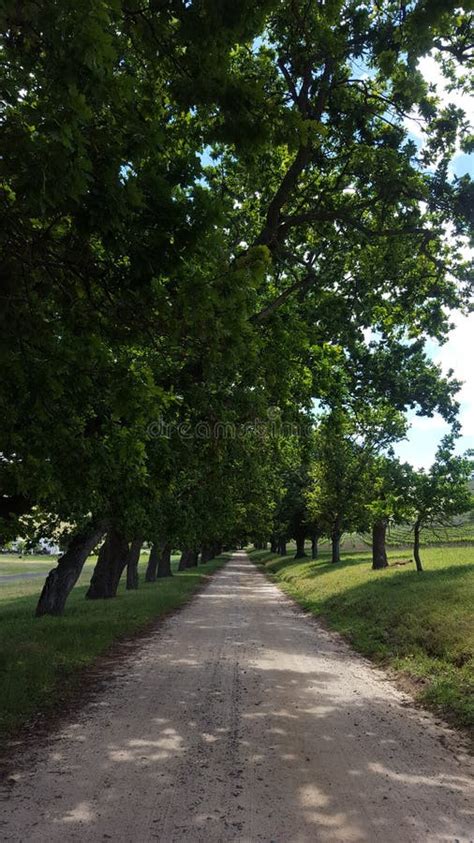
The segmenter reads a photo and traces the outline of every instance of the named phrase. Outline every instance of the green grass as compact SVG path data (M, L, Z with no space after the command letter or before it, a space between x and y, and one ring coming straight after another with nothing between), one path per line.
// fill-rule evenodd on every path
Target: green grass
M139 631L154 619L160 618L185 603L209 575L225 561L225 555L205 564L178 574L172 578L146 584L143 579L146 554L141 559L141 584L137 591L127 592L122 582L116 599L104 601L85 601L84 596L91 573L92 559L69 598L64 616L60 618L46 617L37 620L33 614L43 582L41 578L0 584L0 736L12 735L20 727L39 714L45 714L61 705L81 683L82 669L91 664L116 641ZM175 571L178 557L173 557Z
M474 520L464 520L457 524L446 527L427 528L422 531L420 541L421 547L442 547L452 545L474 545ZM413 547L413 531L411 525L391 525L387 531L386 543L389 548L402 548L406 550ZM344 533L341 539L341 550L352 553L369 551L372 541L370 533ZM321 538L319 544L321 551L330 550L330 538ZM294 542L289 542L287 546L288 554L295 546ZM310 542L306 542L306 550L310 551Z
M411 559L407 551L389 551L390 568L380 571L372 571L370 553L345 553L339 565L332 565L326 552L315 562L309 560L295 561L290 557L277 557L266 551L250 551L251 558L260 564L274 581L307 610L325 619L331 627L343 634L358 651L378 662L389 666L412 680L418 699L439 712L453 724L470 729L474 728L474 547L458 547L426 548L422 555L426 571L417 574L411 561L400 566L393 563Z
M19 574L27 572L48 572L51 568L55 566L57 557L51 556L30 556L22 557L12 554L0 554L0 576L15 574Z
M474 543L474 522L470 521L446 527L427 528L421 532L421 546L432 546L454 543L467 544ZM393 546L406 544L413 545L413 531L409 526L403 525L399 525L389 528L387 536L387 543Z
M52 555L36 555L0 554L0 576L38 572L46 574L56 566L58 556ZM97 555L91 555L87 560L84 567L83 580L85 573L90 580L91 571L95 565L97 559ZM148 551L144 551L140 557L140 562L143 566L148 558Z
M452 544L474 544L474 520L462 520L457 524L453 524L450 526L428 527L422 531L420 539L421 546L442 546ZM413 545L413 528L409 525L392 525L387 531L387 545L393 547L407 547ZM361 534L360 538L366 545L370 546L372 537L368 534Z

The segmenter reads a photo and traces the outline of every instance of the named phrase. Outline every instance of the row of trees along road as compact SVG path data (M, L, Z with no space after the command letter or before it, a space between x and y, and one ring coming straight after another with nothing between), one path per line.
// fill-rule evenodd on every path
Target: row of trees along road
M462 90L472 58L468 13L458 3L417 0L407 8L389 0L363 6L353 0L219 3L135 2L16 3L9 0L2 7L2 113L1 198L2 306L0 312L0 514L3 543L15 536L61 535L67 547L39 597L38 614L60 614L88 554L105 539L87 597L112 597L125 564L130 587L136 585L137 548L142 540L155 546L149 577L168 572L169 546L206 552L243 536L268 534L287 479L301 464L290 437L188 435L206 425L254 426L276 406L282 423L309 424L315 399L338 415L348 393L361 406L441 414L454 424L458 383L428 360L426 339L444 340L449 329L449 312L468 307L469 267L463 256L473 186L467 177L451 180L448 167L455 151L472 143L463 111L442 103L417 69L420 57L433 53L448 83ZM426 141L419 151L405 127L407 114L415 115ZM169 435L155 434L162 421Z
M379 569L387 567L386 532L389 525L411 524L413 532L413 552L417 570L421 572L420 543L421 530L427 527L440 529L452 523L453 517L471 510L474 504L468 484L474 468L471 451L460 457L454 453L457 436L456 432L443 437L430 471L416 470L395 458L391 445L404 434L407 425L404 416L389 406L375 410L364 407L360 413L339 406L321 414L303 447L297 439L288 446L298 454L299 462L292 460L283 475L284 483L274 513L271 550L285 555L287 540L292 537L296 543L296 558L306 557L305 542L311 538L313 559L317 557L319 539L330 538L333 564L340 562L340 542L344 532L372 533L372 568Z

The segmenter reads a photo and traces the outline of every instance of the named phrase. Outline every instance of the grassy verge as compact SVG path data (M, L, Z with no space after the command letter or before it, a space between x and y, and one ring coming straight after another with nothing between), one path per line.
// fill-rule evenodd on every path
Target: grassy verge
M139 631L152 621L183 605L204 581L207 576L224 563L226 557L222 556L208 563L178 574L172 578L148 584L143 582L144 557L141 563L141 585L137 591L127 592L122 583L116 599L108 601L85 601L84 596L91 573L90 566L70 596L63 618L46 617L37 620L33 614L42 584L42 578L0 584L0 736L11 735L33 717L53 709L81 684L81 669L91 664L116 641Z
M10 555L0 555L0 576L17 575L26 573L41 572L47 573L56 563L56 557L31 557L21 558Z
M470 547L427 548L422 554L426 570L421 574L417 574L407 552L395 551L389 553L390 568L377 572L371 570L370 553L344 554L340 565L333 566L326 552L316 561L278 557L266 551L251 551L250 555L280 587L306 609L326 620L328 625L342 633L358 651L378 662L391 667L411 680L418 699L439 712L454 725L472 730L474 726L474 548Z

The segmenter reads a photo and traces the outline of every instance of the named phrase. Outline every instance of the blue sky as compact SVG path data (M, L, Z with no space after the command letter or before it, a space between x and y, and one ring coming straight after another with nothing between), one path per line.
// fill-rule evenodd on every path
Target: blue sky
M430 343L429 352L432 359L441 364L445 372L452 367L456 377L465 382L458 396L460 403L460 419L463 435L458 444L457 450L461 452L474 446L474 313L466 317L455 314L452 319L456 326L452 332L448 341L441 347L434 343ZM442 436L449 431L449 427L437 413L433 418L418 417L412 412L409 416L412 425L407 440L399 444L395 449L398 456L417 467L428 467L433 460L436 449Z
M462 435L457 449L460 453L468 448L474 448L474 313L466 316L453 312L451 319L455 326L447 342L442 347L434 342L427 343L427 352L432 359L441 365L444 372L453 369L457 379L463 381L463 386L458 396L460 403L460 420L462 427ZM429 467L434 458L437 447L443 435L449 432L449 427L437 413L433 418L419 417L410 412L409 416L411 427L407 439L396 446L395 450L400 459L408 461L416 467ZM432 57L428 56L420 60L419 67L425 78L436 85L438 95L443 102L452 102L461 107L472 117L474 110L474 100L456 92L450 93L446 91L443 78L438 65ZM452 161L451 172L453 176L459 177L467 173L474 177L474 158L459 151ZM406 127L419 149L424 139L418 123L412 120L406 120ZM368 74L369 70L363 62L354 63L354 72L362 77ZM207 150L204 154L204 164L211 163Z
M455 327L446 343L442 347L435 343L430 343L427 350L433 360L441 364L443 370L453 369L456 377L464 383L458 397L461 406L460 415L463 436L458 445L458 451L463 451L468 448L474 448L474 313L466 317L454 312L451 317ZM408 461L418 467L428 467L433 460L437 446L441 438L450 429L437 414L433 419L418 417L411 413L410 418L412 426L407 440L397 446L396 451L400 458ZM457 92L447 93L438 65L432 57L428 56L421 60L419 67L425 78L436 85L438 95L443 102L453 102L464 110L472 118L474 111L474 100ZM474 157L459 152L452 161L451 174L459 177L467 173L474 177ZM407 126L416 141L420 143L423 139L415 122L407 121Z

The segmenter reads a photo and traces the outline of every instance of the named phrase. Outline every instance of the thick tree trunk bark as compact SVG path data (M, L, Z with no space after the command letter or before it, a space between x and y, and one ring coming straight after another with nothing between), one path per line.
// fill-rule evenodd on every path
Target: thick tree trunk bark
M277 553L278 551L278 541L276 537L272 536L270 543L270 549L272 553Z
M318 544L319 536L318 534L314 534L312 535L311 544L311 555L313 560L317 559L318 557Z
M127 590L134 590L138 588L139 581L138 570L141 549L143 542L143 538L137 538L132 541L130 547L127 559L127 573L126 586Z
M157 573L157 578L164 578L173 576L171 569L171 544L167 543L163 547L161 553L158 564Z
M287 554L287 546L286 538L281 536L278 542L278 555L281 556L286 556Z
M109 599L115 597L121 576L127 562L129 547L127 540L116 528L110 527L104 542L100 549L97 562L85 597L90 600L99 599Z
M121 548L118 553L116 560L116 563L113 567L110 580L111 590L111 597L115 597L120 583L123 572L126 570L130 546L128 541L123 534L120 536Z
M214 543L203 545L201 556L201 563L203 564L210 561L215 558L216 552L216 544Z
M294 559L306 558L305 547L305 530L299 529L295 534L296 548L296 553Z
M420 537L421 525L416 521L414 528L414 546L413 550L416 569L418 572L422 572L423 568L420 555Z
M215 558L217 546L215 542L204 546L202 551L201 558L201 563L209 562Z
M198 550L193 548L189 552L188 558L187 561L187 568L196 567L198 564L198 557L199 555Z
M335 564L340 562L340 545L341 533L337 531L333 533L331 537L332 551L332 555L331 562Z
M155 582L157 577L157 569L159 560L160 552L160 547L155 541L151 547L147 566L145 576L145 582Z
M372 529L372 569L376 570L388 567L388 562L385 543L386 539L386 533L387 523L385 519L381 519L374 523Z
M56 568L49 572L42 590L36 609L36 616L51 615L62 615L64 611L66 602L69 595L80 575L87 558L94 548L104 535L106 528L105 524L92 526L87 530L83 531L72 539L66 551L59 559Z
M179 573L180 572L187 569L189 560L190 553L192 552L190 548L184 548L182 551L178 568Z

